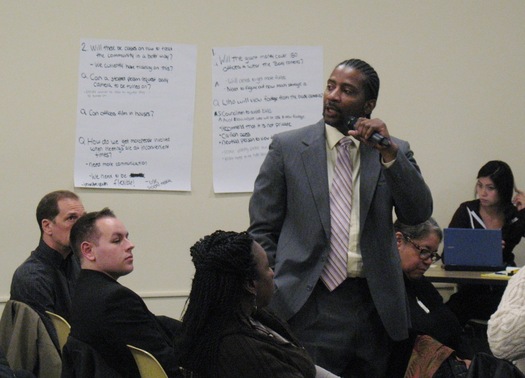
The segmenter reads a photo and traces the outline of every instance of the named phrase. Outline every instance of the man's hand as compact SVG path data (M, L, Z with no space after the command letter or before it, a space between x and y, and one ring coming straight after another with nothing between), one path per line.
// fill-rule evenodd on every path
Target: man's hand
M373 119L363 118L359 118L354 126L354 130L351 130L347 133L359 140L363 143L378 150L381 154L385 163L387 163L395 159L397 155L398 147L391 139L386 125L382 120L377 118ZM386 138L390 141L390 146L384 146L380 144L369 141L369 139L375 131Z

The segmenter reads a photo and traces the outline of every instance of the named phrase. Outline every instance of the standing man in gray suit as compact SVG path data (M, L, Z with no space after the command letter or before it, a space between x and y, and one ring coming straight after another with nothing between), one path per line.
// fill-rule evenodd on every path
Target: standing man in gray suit
M402 223L417 225L432 215L432 198L407 142L391 137L384 121L370 117L378 99L379 81L377 73L369 64L358 59L349 59L337 65L328 79L323 99L323 119L313 125L275 135L255 183L253 196L250 201L250 233L265 249L275 273L275 293L271 306L279 315L285 318L311 354L317 364L343 377L391 377L396 375L390 364L394 344L408 338L409 317L401 268L394 235L392 208ZM332 196L334 181L340 180L338 155L340 142L345 137L351 140L349 151L350 176L347 195L351 208L342 212L349 216L342 236L332 229L339 221L334 213L339 206ZM335 242L344 244L343 276L339 282L331 282L329 265L334 264ZM386 145L373 142L372 134L386 138ZM347 126L349 117L358 118L351 131Z

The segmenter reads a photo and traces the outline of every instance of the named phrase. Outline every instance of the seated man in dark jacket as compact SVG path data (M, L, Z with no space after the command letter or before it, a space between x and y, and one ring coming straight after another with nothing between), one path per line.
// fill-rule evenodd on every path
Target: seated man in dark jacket
M179 326L178 321L164 317L157 317L149 311L143 300L134 292L118 283L116 279L133 271L133 243L129 240L127 228L108 208L98 212L89 213L79 219L71 231L71 246L80 260L82 269L78 278L73 300L71 322L71 336L92 346L106 361L109 366L125 377L140 377L137 367L126 345L130 344L152 353L163 367L169 377L179 376L177 361L173 340Z
M41 317L58 349L58 339L53 324L44 311L50 311L70 320L72 291L80 269L79 261L73 254L70 247L70 230L77 219L86 212L80 199L75 193L65 190L57 190L47 194L40 200L36 209L36 219L40 229L40 240L38 246L22 264L18 267L13 275L10 292L10 299L25 303L35 310Z

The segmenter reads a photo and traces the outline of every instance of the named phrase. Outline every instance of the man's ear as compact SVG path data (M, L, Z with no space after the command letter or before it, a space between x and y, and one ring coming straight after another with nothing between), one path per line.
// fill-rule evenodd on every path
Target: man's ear
M52 233L52 231L50 225L52 222L52 220L47 219L43 219L41 222L42 229L44 234L49 235L53 234Z
M377 101L377 99L370 99L365 102L364 108L365 114L369 117L374 109L375 109Z
M82 255L86 260L90 261L94 261L96 258L93 249L93 243L92 243L88 241L85 241L81 243L80 248Z

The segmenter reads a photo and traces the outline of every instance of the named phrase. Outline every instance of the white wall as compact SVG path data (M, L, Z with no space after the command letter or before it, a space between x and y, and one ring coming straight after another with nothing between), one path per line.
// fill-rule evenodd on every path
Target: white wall
M247 206L250 194L214 195L212 185L211 104L211 48L219 46L263 45L320 45L324 47L325 78L337 63L347 58L358 57L370 62L379 73L382 82L376 116L385 120L392 135L409 140L434 196L435 218L445 227L459 203L472 198L476 172L487 160L498 159L506 160L513 168L519 187L525 188L525 167L522 163L525 135L525 75L523 70L525 57L524 1L433 1L305 0L229 1L125 0L103 1L54 0L42 1L0 1L0 91L1 95L0 162L1 166L0 199L0 303L8 299L11 274L37 244L39 235L34 213L37 202L45 193L57 189L69 189L79 193L88 211L110 206L125 223L136 246L135 272L120 280L144 296L154 311L179 318L189 288L193 271L188 249L198 238L219 228L241 230L248 226ZM112 39L197 44L198 54L195 123L193 165L191 193L85 189L73 189L73 170L79 41L83 38ZM525 263L523 242L519 249L518 262Z

